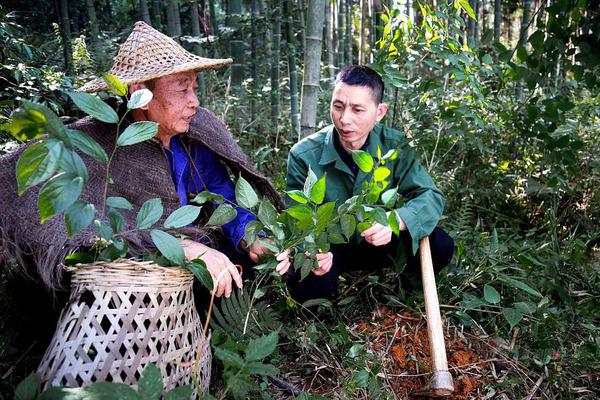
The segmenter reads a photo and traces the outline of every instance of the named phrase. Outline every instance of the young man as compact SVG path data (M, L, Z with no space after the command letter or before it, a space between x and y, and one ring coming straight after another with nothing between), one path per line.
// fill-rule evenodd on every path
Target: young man
M327 174L326 202L337 201L338 205L359 192L368 175L358 169L351 156L350 150L365 150L375 157L378 146L384 155L389 149L399 149L399 154L396 160L385 165L392 170L389 187L397 187L406 204L397 209L401 233L399 237L394 237L390 228L376 223L362 233L359 238L342 245L332 245L330 252L317 255L318 267L300 283L296 274L289 282L291 293L299 301L327 297L334 291L341 272L356 269L374 269L407 261L406 272L417 272L418 261L415 256L420 238L430 235L434 269L439 270L451 261L455 243L444 231L436 227L444 208L444 197L431 178L419 163L413 150L407 145L403 132L379 124L387 112L388 105L382 102L384 85L380 76L373 70L364 66L351 66L342 70L337 76L332 96L330 112L333 124L297 143L290 151L288 161L287 190L302 190L309 166L319 178Z

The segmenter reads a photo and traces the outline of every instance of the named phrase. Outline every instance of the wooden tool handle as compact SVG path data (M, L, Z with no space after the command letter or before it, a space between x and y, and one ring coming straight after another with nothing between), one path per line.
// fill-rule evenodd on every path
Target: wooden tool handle
M454 391L452 377L448 371L448 367L442 322L440 313L437 289L432 261L429 238L425 236L420 242L419 250L420 254L422 280L426 311L427 326L432 358L432 369L433 375L427 389L440 395L448 395Z

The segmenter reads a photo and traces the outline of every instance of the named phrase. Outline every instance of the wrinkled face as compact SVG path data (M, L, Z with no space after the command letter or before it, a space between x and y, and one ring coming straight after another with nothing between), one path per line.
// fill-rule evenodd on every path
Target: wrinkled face
M335 85L333 92L330 111L332 121L338 133L341 144L345 149L352 150L360 149L365 143L370 132L376 123L380 121L384 116L387 110L387 104L384 103L376 104L371 88L366 86L350 85L340 82Z
M183 72L155 79L154 81L153 94L153 100L147 105L146 116L147 120L153 121L159 123L159 131L157 135L158 139L169 138L178 134L187 132L189 127L192 116L196 113L199 103L196 93L197 85L196 72Z

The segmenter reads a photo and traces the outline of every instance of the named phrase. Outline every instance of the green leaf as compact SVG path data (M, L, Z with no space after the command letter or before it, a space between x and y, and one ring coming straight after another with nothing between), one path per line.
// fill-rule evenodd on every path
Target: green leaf
M96 96L82 92L71 92L67 94L77 106L81 110L96 119L100 121L112 124L118 123L119 119L117 114L111 107Z
M400 228L399 224L398 217L396 210L392 210L389 214L388 219L388 224L393 233L398 236L400 232Z
M470 4L469 5L469 0L459 0L460 7L474 20L478 20L477 19L473 10Z
M217 347L214 352L214 355L224 363L226 367L231 366L236 367L241 369L244 365L244 360L237 354L229 350L219 347Z
M211 275L206 266L205 262L201 259L196 259L184 266L193 273L197 277L201 284L205 286L208 290L212 290L214 286L213 280Z
M235 189L235 193L237 204L242 207L247 209L251 209L258 204L259 199L256 193L250 184L249 184L241 175L236 183Z
M486 284L485 286L484 284L484 298L488 303L492 304L496 304L500 302L501 298L500 294L495 288L491 286Z
M158 221L162 216L164 211L161 199L157 198L147 200L143 203L136 217L136 227L140 229L146 229L150 227Z
M119 137L117 141L117 146L124 146L136 144L150 139L155 136L158 131L158 123L154 122L146 121L142 121L140 122L135 122L128 126L125 130Z
M391 208L395 206L397 195L397 188L392 188L383 192L381 196L381 200L384 205L389 208Z
M520 311L514 308L504 308L502 312L504 317L510 325L510 329L512 330L517 323L522 319L523 315Z
M352 150L351 154L354 161L361 171L368 173L372 171L374 166L374 161L372 156L368 152L360 150Z
M298 190L293 190L285 193L287 193L287 194L290 198L298 203L302 204L306 204L307 203L309 199L302 191Z
M115 208L125 209L129 210L133 209L133 205L126 199L122 197L108 197L106 201L107 206L109 206Z
M90 400L90 395L85 392L85 388L77 388L55 387L50 387L38 396L35 400L66 400L64 399L73 400Z
M312 208L307 205L301 204L287 208L284 212L290 215L294 218L300 221L306 222L307 221L312 221Z
M140 89L132 93L128 102L127 103L127 107L129 110L141 108L145 106L152 100L153 96L152 92L148 89Z
M206 225L212 225L221 226L235 219L237 215L237 211L231 205L227 204L221 204L213 213L210 217Z
M195 196L192 202L196 204L203 204L208 201L212 201L221 202L225 199L222 195L209 192L210 191L203 191Z
M257 216L259 220L263 223L263 225L269 228L275 226L278 215L277 211L273 205L269 202L265 200L261 200Z
M135 390L128 385L123 383L107 382L97 382L89 385L82 389L87 394L86 399L103 400L113 400L117 399L122 400L141 400L141 398Z
M307 176L304 183L303 192L307 198L310 198L310 194L312 190L312 188L317 181L318 179L317 177L309 165Z
M266 364L259 362L250 362L246 364L246 369L249 374L253 375L270 376L275 375L280 371L276 367L270 364Z
M106 73L101 76L107 84L110 91L119 96L125 96L127 93L127 87L117 76L107 73Z
M188 400L192 398L193 390L190 384L184 386L180 386L173 389L165 394L165 400ZM202 396L201 399L206 400L206 396Z
M15 390L14 399L17 400L34 400L38 393L39 379L35 372L32 372L24 379L18 384Z
M185 256L184 251L178 240L174 237L166 232L155 229L151 231L151 236L152 240L156 246L163 256L172 262L177 265L185 265Z
M55 176L45 183L39 192L37 204L41 219L42 224L48 219L64 211L74 203L82 193L83 185L83 178L74 175L70 173L62 173Z
M102 221L97 219L93 221L96 231L101 238L107 241L109 241L113 239L113 234L112 229L109 224L108 224L104 221Z
M316 223L315 223L317 231L320 231L325 228L333 217L335 212L335 208L336 202L332 201L324 204L318 207L316 213Z
M356 227L356 219L353 215L345 214L340 217L340 224L342 232L342 233L346 238L348 241L352 237L355 231Z
M246 242L246 243L250 244L254 243L257 239L260 232L263 228L261 223L256 220L252 220L246 225L245 230L244 238Z
M391 174L391 170L389 168L380 166L374 170L373 176L375 181L378 182L384 181Z
M198 217L201 211L201 207L190 205L186 205L172 212L166 220L165 219L164 226L166 228L180 228L188 225L195 221Z
M118 233L122 231L125 224L125 220L124 218L119 212L112 208L109 209L108 216L109 222L113 232Z
M43 113L33 109L20 108L13 112L8 122L0 125L0 130L8 132L15 138L20 141L24 142L28 140L36 139L45 133L47 128L47 121Z
M357 228L359 232L360 233L361 233L368 229L372 226L372 223L367 221L362 221L357 224Z
M84 229L91 224L95 216L96 211L94 205L78 200L68 208L64 215L65 221L65 225L67 229L67 233L69 237L74 235Z
M251 340L246 348L245 353L245 357L247 361L259 361L263 359L272 353L276 349L278 340L278 333L274 331L268 335L255 339Z
M327 299L323 298L315 298L317 299L312 299L305 301L302 305L303 308L306 308L318 306L326 307L327 308L332 306L331 302Z
M162 375L160 369L156 365L152 364L148 364L144 370L138 383L138 392L144 400L158 400L161 398L163 389L163 380Z
M21 195L28 189L49 178L56 171L63 149L61 142L56 141L51 145L40 142L36 143L30 146L23 152L19 158L16 166L16 170L18 189L18 194Z
M310 194L310 198L313 202L317 204L321 204L323 201L325 196L326 190L326 175L325 175L320 178L316 182L311 189Z
M368 371L364 370L360 370L355 373L354 378L356 383L356 387L359 388L367 388L369 379L369 375Z
M67 129L67 134L75 147L77 147L79 150L100 162L107 163L108 161L108 157L104 149L94 140L90 136L83 132L76 130L71 129Z
M65 126L58 116L47 107L38 103L31 102L27 101L22 101L22 105L27 109L34 110L42 114L46 118L46 123L45 132L47 132L49 136L55 139L61 140L65 142L67 146L71 146L70 140L66 133L66 128Z
M531 295L535 296L536 297L542 298L543 296L540 292L532 288L526 284L522 282L507 276L502 275L498 277L501 281L509 285L520 289Z
M71 150L64 150L61 158L59 164L59 169L65 172L70 173L76 176L83 178L84 184L88 179L88 175L87 168L84 163L80 156L75 152Z

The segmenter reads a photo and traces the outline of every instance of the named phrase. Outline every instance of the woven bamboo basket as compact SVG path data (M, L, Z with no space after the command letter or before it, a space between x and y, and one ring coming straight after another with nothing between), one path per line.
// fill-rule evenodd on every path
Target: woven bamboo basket
M209 345L210 337L205 338L201 327L192 292L193 275L185 269L175 267L165 268L150 262L138 262L127 260L119 260L108 263L101 262L70 267L72 278L70 300L63 310L55 333L38 369L38 374L45 388L56 385L78 387L101 381L121 382L135 386L148 363L156 364L162 372L165 390L169 390L176 386L193 383L196 370L198 374L198 386L193 389L204 391L208 388L212 358Z

